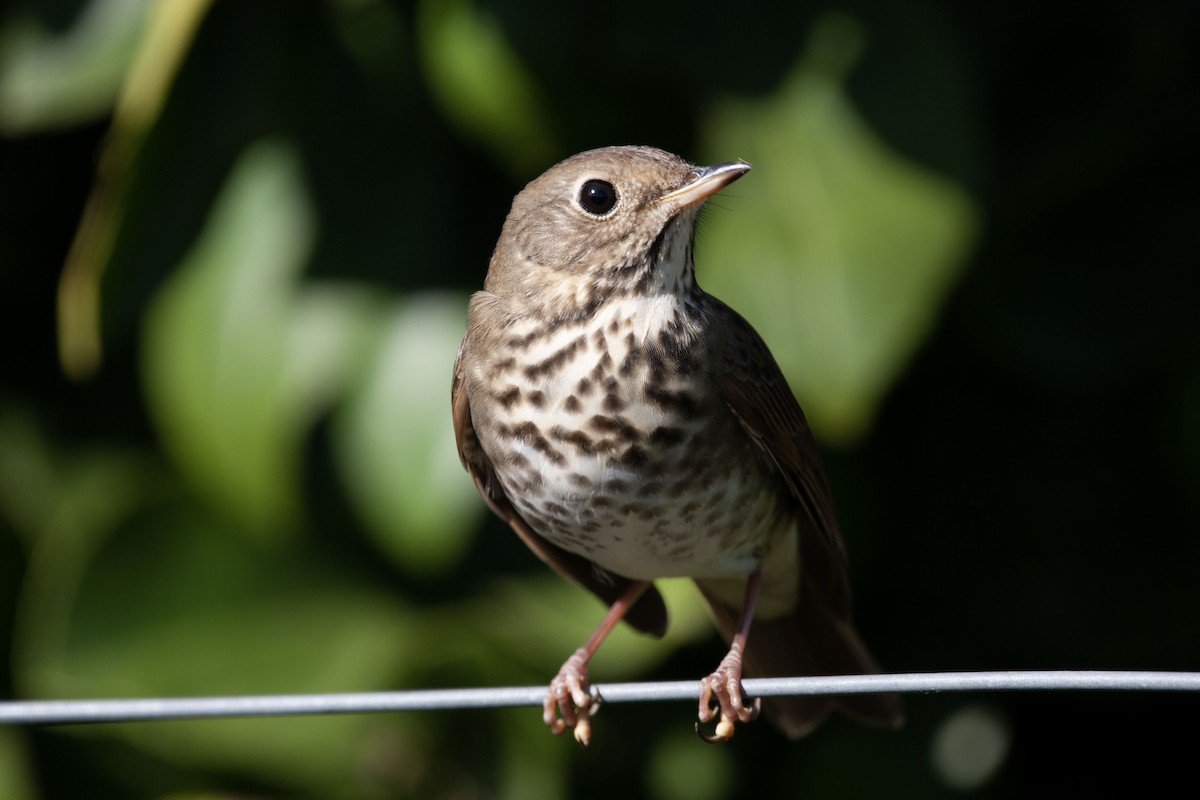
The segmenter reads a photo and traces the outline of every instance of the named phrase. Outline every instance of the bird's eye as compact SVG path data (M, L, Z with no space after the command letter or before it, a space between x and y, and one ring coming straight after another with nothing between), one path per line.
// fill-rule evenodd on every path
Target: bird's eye
M599 215L607 214L615 205L617 201L617 193L615 187L607 181L593 179L584 183L580 191L579 204L584 210L592 214Z

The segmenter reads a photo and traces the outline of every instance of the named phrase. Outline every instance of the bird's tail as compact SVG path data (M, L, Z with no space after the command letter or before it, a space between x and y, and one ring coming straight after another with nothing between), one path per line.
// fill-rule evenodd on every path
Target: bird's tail
M802 593L793 611L781 617L765 619L755 618L750 628L744 659L745 677L787 677L803 675L877 674L880 669L849 621L838 618L819 599L804 591L802 581ZM812 730L833 710L838 710L863 723L895 728L903 724L901 702L895 694L866 694L841 696L794 696L763 699L763 712L770 721L790 738L799 738ZM724 603L697 582L712 617L725 640L730 643L737 628L739 610Z

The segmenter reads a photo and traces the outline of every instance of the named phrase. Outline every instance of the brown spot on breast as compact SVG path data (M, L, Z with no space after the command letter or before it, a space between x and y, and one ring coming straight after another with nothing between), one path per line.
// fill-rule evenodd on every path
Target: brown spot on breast
M685 475L673 481L666 487L665 492L666 496L673 499L681 498L692 486L692 481L690 477Z
M577 390L578 394L585 396L589 395L593 388L593 383L586 377L582 377L577 386Z
M610 433L615 434L617 439L628 442L641 440L641 432L623 417L619 416L608 417L601 415L594 415L586 423L587 427L599 433Z
M545 375L553 374L572 359L579 350L586 348L586 334L581 334L538 363L526 366L523 370L524 375L529 381Z
M662 376L666 370L666 364L662 353L657 347L649 347L645 349L645 355L648 366L648 371L651 376Z
M527 439L536 437L540 439L541 435L540 429L532 422L527 421L515 425L510 428L508 432L511 437L518 438Z
M545 404L546 399L545 395L542 391L538 390L529 394L527 400L536 408L542 408Z
M605 397L602 406L605 411L612 413L620 412L624 409L625 405L624 401L614 392L610 392Z
M506 409L511 408L520 398L520 390L515 386L511 386L507 389L499 394L494 395L495 399Z
M626 352L619 368L619 374L623 377L629 377L633 372L636 367L644 361L646 357L644 349L636 345L635 338L631 332L626 338Z
M585 475L578 473L569 473L568 478L569 482L577 487L586 488L590 487L592 484L592 480Z
M512 437L521 439L540 452L553 463L560 466L565 463L565 458L545 437L533 422L524 422L512 427Z
M565 410L571 413L578 413L583 409L579 400L575 395L571 395L566 398L563 405Z
M645 482L637 491L636 496L643 498L647 498L655 496L661 490L661 481L651 479Z
M587 421L586 425L590 428L603 433L612 432L618 430L624 424L624 420L619 417L608 417L601 415L594 415Z
M606 350L590 373L593 380L598 381L602 380L605 376L611 372L613 365L613 361L609 353Z
M578 450L580 453L590 455L595 453L595 447L592 438L582 431L575 429L569 429L563 426L555 426L551 432L551 437L558 441L569 444Z
M660 447L667 447L679 445L685 440L685 433L682 428L669 426L658 426L650 433L650 442L653 446Z
M621 455L619 460L622 465L630 467L637 467L645 465L649 459L644 449L637 445L630 445Z
M696 402L686 391L670 391L657 386L651 386L646 389L646 398L665 410L673 410L685 418L690 419L695 413L697 406Z
M510 347L517 348L523 348L529 346L539 339L544 337L551 333L558 327L557 323L552 321L551 323L536 328L523 335L516 335L509 338L508 343Z

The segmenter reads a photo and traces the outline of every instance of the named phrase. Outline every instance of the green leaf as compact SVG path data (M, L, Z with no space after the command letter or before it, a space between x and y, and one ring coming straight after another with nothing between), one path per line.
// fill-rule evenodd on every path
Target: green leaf
M552 133L553 121L546 112L533 77L520 61L494 20L474 7L469 0L427 0L419 6L418 33L421 62L429 88L446 115L464 133L492 150L494 155L516 175L526 175L543 167L557 150Z
M313 238L313 219L295 155L279 142L265 142L250 149L236 165L198 242L150 305L144 325L143 378L151 410L166 447L186 475L217 505L226 509L250 531L278 532L297 519L300 503L297 494L302 443L316 413L338 395L370 323L375 302L369 293L325 285L298 290L297 284Z
M707 151L723 161L739 156L755 164L755 170L714 202L701 231L698 268L703 286L745 315L767 341L820 435L835 441L850 442L867 432L881 399L931 329L943 301L962 268L976 234L979 216L970 197L959 186L903 158L872 132L849 101L842 82L862 46L862 33L852 19L834 14L817 25L805 54L773 96L756 101L726 100L714 109L707 127Z
M0 413L0 516L10 521L28 554L21 576L20 596L12 640L12 662L16 691L36 696L43 686L37 682L59 675L61 664L57 657L68 635L76 589L96 551L103 547L112 530L138 509L160 496L170 484L158 459L134 450L100 447L62 454L44 436L33 414L7 409Z
M93 0L86 5L72 28L58 35L48 31L31 16L10 16L0 29L0 131L13 135L68 126L100 117L112 108L134 55L150 4L145 0Z
M376 344L360 380L351 390L346 404L338 411L333 428L334 446L352 498L379 545L405 570L417 573L439 572L456 562L475 533L483 506L458 458L451 421L449 395L451 368L464 327L466 298L457 294L428 294L414 296L396 306L376 332Z

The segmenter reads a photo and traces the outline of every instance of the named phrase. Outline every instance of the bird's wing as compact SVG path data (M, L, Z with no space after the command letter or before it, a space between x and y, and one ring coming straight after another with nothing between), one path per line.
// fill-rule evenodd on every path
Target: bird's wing
M748 435L761 447L782 478L800 514L797 556L801 573L798 602L790 613L775 618L755 619L746 656L746 674L768 676L873 673L880 670L851 624L851 601L845 553L834 514L831 495L815 443L806 420L783 375L762 339L739 314L722 305L720 310L726 356L723 389L724 399ZM896 727L903 721L899 698L894 695L864 695L832 698L794 697L769 699L763 710L788 736L797 737L812 729L834 706L861 720ZM717 624L727 638L732 637L740 613L730 608L698 582Z
M763 340L743 318L730 308L721 305L722 327L725 331L725 372L722 389L725 401L749 436L763 449L778 470L802 515L800 529L800 545L804 580L817 582L816 588L828 608L841 618L849 619L851 606L845 554L820 456L806 419L785 378Z
M507 522L529 548L544 562L563 576L584 586L610 606L621 596L630 583L628 579L602 572L589 560L558 547L536 533L512 506L497 478L493 468L476 435L473 425L469 398L464 386L463 351L461 347L455 362L451 396L456 444L461 461L471 476L477 489L494 513ZM625 620L639 630L655 636L663 636L667 626L667 612L663 599L654 587L650 585L626 615Z

